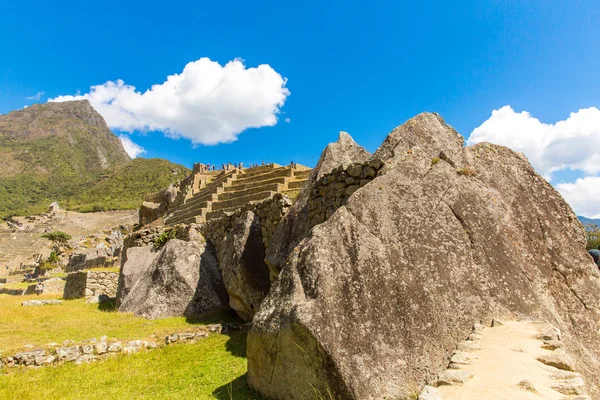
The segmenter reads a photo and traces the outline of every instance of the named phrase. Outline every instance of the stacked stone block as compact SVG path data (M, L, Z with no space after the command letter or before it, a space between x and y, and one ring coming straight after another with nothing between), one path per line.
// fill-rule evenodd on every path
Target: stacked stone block
M96 272L88 271L76 271L78 272L69 273L67 278L63 295L63 299L74 299L86 297L87 298L101 295L103 294L112 297L116 296L118 280L118 273L101 271Z
M322 177L315 185L311 193L309 201L309 207L310 211L309 215L311 227L317 225L323 222L331 216L340 206L344 205L350 196L358 189L372 181L380 172L384 165L382 161L378 159L374 159L363 163L358 163L352 164L345 168L341 166L335 169L330 173Z

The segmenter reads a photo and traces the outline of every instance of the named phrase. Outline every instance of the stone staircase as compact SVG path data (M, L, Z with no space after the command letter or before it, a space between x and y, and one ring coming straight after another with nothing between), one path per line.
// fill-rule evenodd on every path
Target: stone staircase
M282 193L292 197L298 193L304 183L308 179L311 169L300 165L290 166L283 166L276 164L265 165L246 169L236 169L229 171L211 172L189 177L187 189L180 192L180 197L176 200L174 210L165 219L165 224L170 226L178 224L201 223L220 217L230 212L235 212L251 201L265 201L277 193Z

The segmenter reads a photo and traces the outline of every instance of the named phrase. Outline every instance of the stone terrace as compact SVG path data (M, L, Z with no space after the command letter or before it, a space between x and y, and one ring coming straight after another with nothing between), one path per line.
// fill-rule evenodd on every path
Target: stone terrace
M211 171L202 173L196 170L184 183L185 187L180 192L176 200L174 209L165 219L165 225L197 223L202 223L239 210L251 201L263 201L273 197L277 192L294 197L299 191L308 178L311 169L300 165L290 166L283 166L276 164L270 164L247 169L236 169L229 171Z

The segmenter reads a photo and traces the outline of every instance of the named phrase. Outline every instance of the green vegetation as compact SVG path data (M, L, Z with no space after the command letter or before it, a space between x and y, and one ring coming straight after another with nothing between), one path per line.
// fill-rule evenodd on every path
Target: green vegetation
M72 186L73 190L66 190L62 194L55 191L57 183L37 181L31 177L23 176L6 179L0 179L0 217L7 217L13 215L20 215L39 214L45 211L52 201L58 201L62 208L74 211L87 212L132 209L138 208L143 201L144 195L164 189L186 177L190 172L186 167L160 159L147 159L137 158L124 165L119 165L110 169L95 182L87 182Z
M104 399L108 398L131 399L178 399L183 398L206 399L262 399L258 395L251 392L247 386L246 332L242 331L226 335L212 335L193 344L178 344L129 356L120 355L91 364L77 365L71 363L32 370L24 368L7 368L0 371L0 399L27 399L40 397L54 399ZM65 301L60 305L48 307L22 307L20 302L30 299L56 298L56 296L16 296L0 295L0 354L8 355L22 350L25 344L46 347L49 342L61 343L68 339L79 341L104 335L122 340L144 339L154 335L159 339L172 332L181 332L194 329L194 324L182 317L148 320L125 313L101 311L97 305L87 304L84 299ZM196 322L200 324L221 321L238 321L234 315L221 314Z
M589 223L584 225L586 232L586 237L587 241L586 248L587 250L596 249L600 249L600 229L597 225L592 223Z
M4 166L0 170L0 218L6 218L15 215L39 214L45 211L50 203L57 200L63 208L79 211L93 211L136 208L140 205L145 194L166 188L169 184L183 179L189 172L185 167L159 159L130 159L119 140L108 128L100 115L85 101L77 102L40 104L0 116L0 163Z
M160 249L161 248L170 240L175 238L176 237L176 233L175 229L170 229L172 230L162 232L159 236L155 238L153 245L156 250Z
M186 177L191 172L187 168L162 159L149 159L137 158L125 165L120 165L112 169L105 177L92 187L59 203L70 210L82 212L130 209L138 208L143 201L144 195L162 190Z
M11 370L1 375L0 399L27 399L41 397L51 399L124 399L220 399L224 400L239 399L262 399L250 391L247 384L245 351L246 343L246 332L238 332L229 336L223 335L213 335L194 344L180 344L129 356L119 356L91 364L78 366L71 363L54 367L47 367L34 370Z
M24 344L31 344L44 347L51 342L61 343L68 339L79 341L105 335L124 340L129 340L146 338L154 334L160 337L175 331L184 331L194 326L183 317L179 317L149 320L126 313L107 312L99 310L98 305L87 304L85 299L68 300L59 305L51 307L22 307L21 302L32 299L43 299L58 298L58 295L26 296L18 296L0 295L0 352L7 354L23 350ZM215 316L212 321L225 318L231 320L236 318L228 314L221 316Z
M56 245L64 245L71 239L71 235L68 234L61 231L54 231L52 232L43 234L42 237L50 240Z
M432 166L437 164L440 160L440 158L436 157L432 159L431 164Z
M477 171L472 167L470 166L466 166L464 167L456 170L459 175L468 176L475 176L477 175Z

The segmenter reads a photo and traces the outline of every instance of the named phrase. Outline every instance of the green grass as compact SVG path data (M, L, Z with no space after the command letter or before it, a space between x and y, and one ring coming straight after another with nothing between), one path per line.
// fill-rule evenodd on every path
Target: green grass
M26 289L28 286L37 284L34 282L17 282L15 283L8 283L3 286L4 288L11 289ZM1 316L1 312L0 310L0 314Z
M119 356L87 365L64 364L60 366L46 367L35 370L13 369L0 376L0 399L124 399L220 399L224 400L237 399L262 399L258 395L249 391L246 380L246 361L245 356L246 332L238 332L229 336L223 335L213 335L194 344L180 344L130 356Z
M20 302L32 299L45 299L58 298L58 295L37 295L20 296L0 295L0 353L7 355L24 350L24 345L28 344L43 347L52 342L61 343L67 339L81 341L105 335L122 340L145 339L155 334L159 339L171 332L181 332L194 329L194 324L187 322L185 317L178 317L150 320L138 317L128 313L102 311L97 304L87 304L85 299L66 300L59 305L36 307L22 307ZM211 320L200 321L199 323L214 322L221 318L230 319L234 318L228 314L224 316L217 316Z

